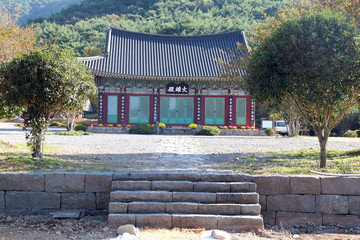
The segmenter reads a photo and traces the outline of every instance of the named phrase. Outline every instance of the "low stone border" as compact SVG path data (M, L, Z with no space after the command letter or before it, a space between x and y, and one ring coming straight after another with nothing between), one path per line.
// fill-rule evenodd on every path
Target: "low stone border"
M277 176L252 176L239 173L221 172L166 172L176 180L183 180L200 179L208 181L236 181L243 180L256 182L265 224L290 225L298 223L360 225L360 178L356 177ZM112 179L149 179L155 180L160 179L164 171L134 171L124 170L113 173L67 173L63 172L47 173L0 173L0 213L34 212L40 210L48 211L71 210L104 211L108 210Z

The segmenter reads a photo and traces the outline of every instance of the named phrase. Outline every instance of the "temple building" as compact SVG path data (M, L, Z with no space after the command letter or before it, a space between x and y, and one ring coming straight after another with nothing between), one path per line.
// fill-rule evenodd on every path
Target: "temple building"
M104 124L136 124L141 123L152 124L158 122L164 123L168 126L187 126L192 123L203 125L230 126L254 126L254 104L249 96L245 95L234 80L222 78L219 60L226 62L230 60L230 50L237 55L237 42L247 47L244 31L239 31L210 35L188 36L181 36L150 34L127 31L109 27L104 55L92 57L80 58L94 75L99 94L98 117L98 122ZM243 70L239 70L240 74L244 74Z

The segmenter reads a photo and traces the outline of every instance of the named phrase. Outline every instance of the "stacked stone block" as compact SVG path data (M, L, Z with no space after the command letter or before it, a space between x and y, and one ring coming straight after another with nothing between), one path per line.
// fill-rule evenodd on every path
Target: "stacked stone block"
M259 204L259 196L256 192L256 184L247 180L249 176L240 174L222 173L200 173L179 171L175 172L149 171L121 171L114 174L112 186L112 191L110 195L109 214L108 222L109 226L114 227L125 224L133 224L137 226L160 227L172 228L173 227L185 227L195 228L202 227L208 229L225 229L246 230L263 228L263 220L260 214L261 208Z
M4 173L0 175L0 212L7 213L28 213L42 211L56 211L79 210L86 210L90 211L107 210L109 201L109 195L111 187L112 173L96 173L92 174L56 172L57 173L38 173L16 174Z
M265 224L275 225L291 225L299 223L326 224L333 224L356 225L360 225L360 178L352 177L327 177L305 176L259 176L252 179L257 183L261 206Z

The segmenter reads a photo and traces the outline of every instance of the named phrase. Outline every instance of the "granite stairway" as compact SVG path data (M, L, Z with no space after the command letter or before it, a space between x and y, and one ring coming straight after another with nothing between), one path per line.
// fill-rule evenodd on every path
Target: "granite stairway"
M256 192L256 184L252 182L247 182L245 177L241 175L229 174L224 174L202 173L144 171L134 171L130 172L122 171L114 174L112 184L112 190L110 194L108 225L115 228L120 225L128 224L132 224L138 227L158 227L171 228L175 227L184 228L199 228L229 230L250 230L263 228L263 220L260 214L259 196Z

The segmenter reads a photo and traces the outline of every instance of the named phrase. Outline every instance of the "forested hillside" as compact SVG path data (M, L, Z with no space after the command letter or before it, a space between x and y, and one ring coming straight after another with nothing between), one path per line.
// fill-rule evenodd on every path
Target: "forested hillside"
M59 13L52 14L48 19L36 19L34 22L39 31L38 36L39 43L48 42L55 42L64 47L72 48L78 56L87 56L101 53L105 43L105 38L107 30L110 25L119 28L128 30L155 33L181 35L208 34L244 29L248 34L252 31L252 27L263 23L263 14L272 15L290 0L151 0L147 1L137 0L84 0L78 5L73 5L63 10Z
M78 3L82 0L0 0L0 6L4 7L9 10L13 12L18 10L19 18L20 23L26 23L28 19L38 18L39 17L49 17L53 13L58 12L64 8L72 4Z

